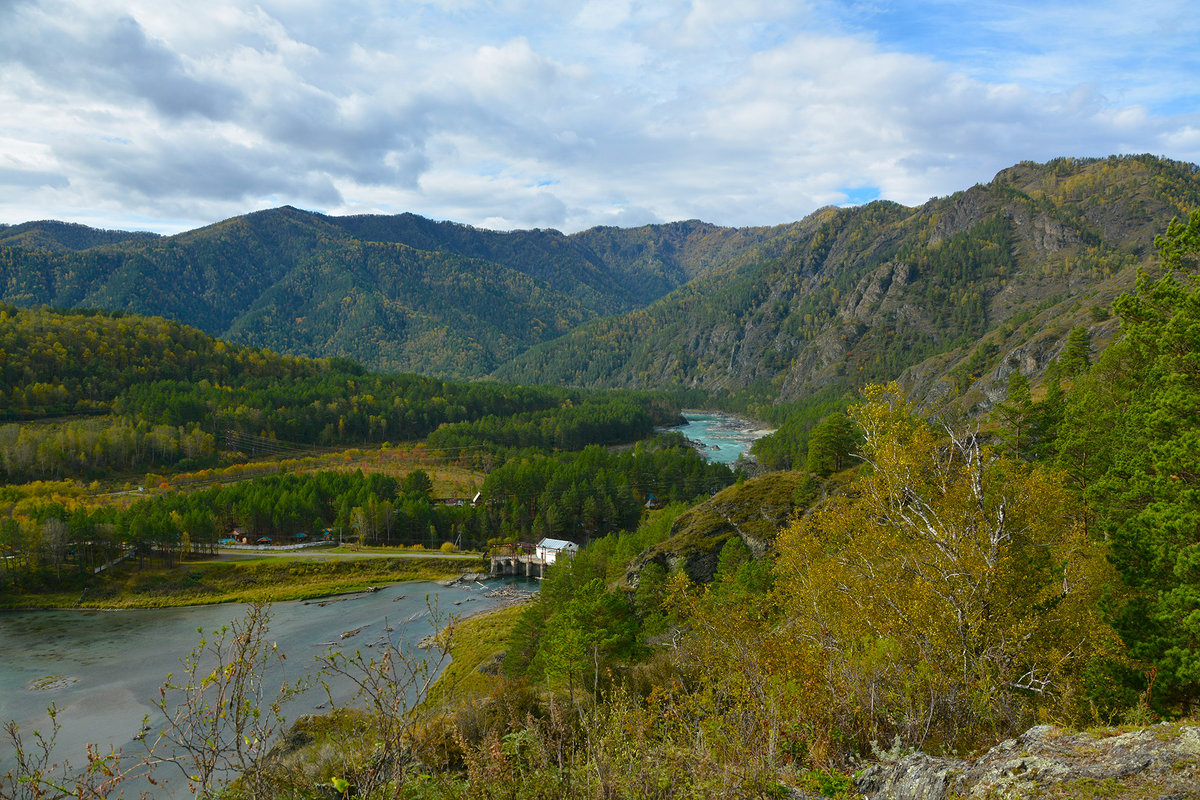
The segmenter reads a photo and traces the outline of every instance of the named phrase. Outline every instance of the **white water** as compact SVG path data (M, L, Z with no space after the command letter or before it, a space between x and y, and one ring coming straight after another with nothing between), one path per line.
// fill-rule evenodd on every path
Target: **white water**
M725 464L731 464L744 454L748 456L752 442L773 431L762 429L750 420L726 414L710 412L684 411L687 424L670 429L679 432L689 439L700 443L704 446L700 451L708 460Z

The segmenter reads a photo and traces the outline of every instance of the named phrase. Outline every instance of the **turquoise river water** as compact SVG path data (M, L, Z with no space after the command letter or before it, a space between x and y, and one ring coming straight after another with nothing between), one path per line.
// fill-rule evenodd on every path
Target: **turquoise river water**
M772 431L759 427L756 423L736 416L715 412L684 411L687 424L670 429L681 433L689 439L699 444L698 450L711 461L732 465L742 454L749 455L749 449L754 441Z

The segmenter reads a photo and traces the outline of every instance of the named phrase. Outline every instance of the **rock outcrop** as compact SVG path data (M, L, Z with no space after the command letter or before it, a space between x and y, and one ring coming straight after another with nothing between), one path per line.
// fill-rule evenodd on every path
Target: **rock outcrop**
M797 490L809 480L807 473L799 471L777 471L728 487L704 502L679 515L672 525L670 537L646 550L631 563L623 580L624 588L637 589L641 572L649 563L658 563L667 573L682 569L695 583L707 583L713 580L723 546L733 538L740 538L754 558L761 558L773 544L776 535L796 510Z
M1004 741L976 759L937 758L921 753L911 754L894 763L873 765L855 779L855 794L871 800L922 800L1038 798L1154 798L1158 800L1200 799L1200 726L1165 723L1131 731L1068 732L1051 725L1036 726L1017 738Z

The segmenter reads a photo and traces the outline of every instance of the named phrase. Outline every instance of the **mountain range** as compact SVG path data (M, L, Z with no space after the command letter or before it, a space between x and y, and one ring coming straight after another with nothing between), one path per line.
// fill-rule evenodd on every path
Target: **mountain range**
M641 310L588 322L568 335L534 347L496 371L500 377L531 382L562 382L591 386L690 386L777 401L833 394L868 381L900 378L912 395L931 405L964 396L970 406L985 405L1002 393L1007 374L1016 368L1035 376L1056 356L1073 326L1086 326L1098 348L1111 338L1115 324L1106 313L1113 296L1132 287L1138 267L1152 264L1155 237L1172 218L1200 208L1200 176L1195 165L1139 156L1088 160L1061 159L1044 164L1022 163L999 173L993 181L911 208L881 201L854 208L820 210L773 238L759 256L728 270L704 274Z
M169 317L235 343L258 345L291 354L350 357L374 369L412 371L455 377L481 377L530 346L568 332L589 320L638 308L744 253L765 235L760 231L685 222L639 229L598 228L569 237L555 231L492 232L411 215L331 217L286 207L246 215L171 237L98 230L59 222L34 222L0 228L0 299L19 305L98 308Z
M1014 368L1034 376L1054 357L1071 328L1084 324L1100 347L1113 332L1106 306L1152 258L1154 237L1170 219L1200 207L1200 174L1196 166L1145 155L1018 164L985 183L913 208L884 201L848 208L824 208L797 222L769 227L731 228L690 221L625 229L600 227L569 235L552 230L497 232L410 215L333 217L287 207L257 212L173 236L98 230L57 221L0 226L0 299L17 305L103 308L171 318L231 341L298 355L349 357L374 369L463 378L493 377L517 382L630 387L691 387L773 402L847 391L865 381L898 377L927 403L956 398L987 405Z

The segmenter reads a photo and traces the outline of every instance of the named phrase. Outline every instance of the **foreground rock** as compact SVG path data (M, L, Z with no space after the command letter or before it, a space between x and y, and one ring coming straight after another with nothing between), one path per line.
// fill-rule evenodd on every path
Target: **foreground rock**
M1200 800L1200 726L1166 723L1129 732L1069 733L1051 725L1036 726L1017 738L1001 742L976 760L942 759L916 752L892 764L874 765L855 779L855 792L871 800L940 800L975 798L994 800L1013 798L1152 798L1156 800Z

